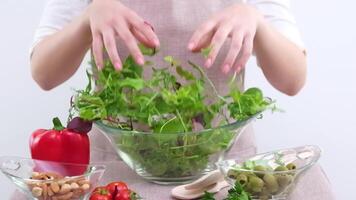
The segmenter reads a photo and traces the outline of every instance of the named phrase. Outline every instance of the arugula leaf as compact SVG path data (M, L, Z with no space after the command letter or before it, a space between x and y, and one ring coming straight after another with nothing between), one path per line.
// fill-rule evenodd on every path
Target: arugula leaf
M165 56L164 59L164 61L171 65L172 66L179 66L180 65L180 61L176 59L171 56Z
M149 48L142 44L137 45L139 46L139 48L143 55L152 56L156 54L157 52L155 48Z
M194 75L190 72L186 70L184 70L181 66L177 66L176 68L176 72L182 77L183 77L187 80L195 80L195 79Z
M271 101L263 97L262 91L260 89L256 88L251 88L242 93L236 89L231 89L230 92L230 97L232 100L232 102L228 104L228 108L230 112L230 116L237 120L244 120L262 111L267 109L272 103Z
M204 196L200 199L203 200L215 200L215 198L213 193L210 193L205 191L204 194Z
M249 193L246 192L243 188L241 184L237 181L235 182L235 186L228 191L228 195L226 199L225 197L225 200L250 200L252 199Z
M201 49L202 56L203 55L206 59L208 57L213 47L212 46L208 46L208 47Z
M122 80L119 83L120 87L131 87L135 89L135 90L139 90L143 89L145 84L143 79L136 79L130 78L126 78Z
M250 200L252 199L249 193L248 193L244 190L242 185L237 181L236 182L233 188L231 188L228 192L228 196L223 200ZM203 200L215 200L214 195L211 193L205 191L204 196L200 199Z

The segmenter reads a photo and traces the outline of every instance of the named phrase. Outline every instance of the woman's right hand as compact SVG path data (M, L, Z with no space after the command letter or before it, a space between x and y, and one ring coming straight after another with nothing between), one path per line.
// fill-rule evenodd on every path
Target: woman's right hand
M152 48L159 46L159 41L157 35L154 33L153 28L150 24L146 22L133 11L125 6L117 0L93 0L86 13L87 18L90 26L92 37L92 48L96 64L99 69L103 69L104 63L103 53L105 48L107 53L115 68L119 70L123 67L119 55L116 42L118 37L122 39L127 47L130 53L138 64L144 64L144 58L137 44L137 40L147 46Z

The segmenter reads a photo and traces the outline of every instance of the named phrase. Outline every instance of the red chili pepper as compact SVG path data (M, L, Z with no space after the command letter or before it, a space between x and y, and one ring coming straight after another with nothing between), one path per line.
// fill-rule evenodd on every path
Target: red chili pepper
M66 163L85 164L85 165L89 164L90 152L89 139L87 133L91 128L91 122L85 122L79 118L75 118L68 124L68 128L63 127L58 117L53 119L54 128L50 130L41 129L37 130L31 135L30 144L31 154L33 159L51 161ZM87 167L85 166L71 166L62 164L58 165L48 165L41 162L36 163L36 171L55 171L63 175L68 176L81 175L86 171ZM90 128L86 127L90 126Z

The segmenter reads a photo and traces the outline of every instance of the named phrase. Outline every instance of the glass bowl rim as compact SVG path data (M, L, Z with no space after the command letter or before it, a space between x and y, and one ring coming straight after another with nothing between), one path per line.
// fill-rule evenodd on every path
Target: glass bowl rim
M216 130L222 129L226 129L230 130L238 127L242 127L248 124L253 120L260 117L265 110L264 110L255 114L244 120L237 120L231 123L211 128L204 129L199 131L178 132L162 132L164 133L149 132L130 130L125 130L108 125L104 124L103 122L99 120L94 122L95 125L101 130L105 129L116 130L108 133L107 134L115 135L118 134L130 134L151 135L161 135L159 134L166 135L177 135L196 134L194 135L202 134Z
M81 175L72 176L66 177L64 178L73 179L83 177L91 174L97 171L103 171L103 173L106 169L106 166L102 164L88 163L90 164L82 164L74 163L60 162L44 160L28 158L21 157L15 156L0 156L0 164L3 163L3 161L11 161L9 160L18 161L37 161L49 163L62 164L72 166L88 166L95 167L95 170L91 172L86 172ZM29 181L35 183L44 183L53 182L53 180L37 180L29 178L26 178L9 173L7 171L3 170L2 171L2 166L0 165L0 170L3 173L12 177L26 181Z
M240 164L250 160L253 158L264 155L268 155L276 153L280 151L297 150L295 149L306 148L312 148L316 153L317 151L317 156L314 156L311 162L308 163L308 164L296 169L284 171L261 171L245 169L236 169L236 171L247 172L257 173L268 174L280 174L297 173L312 166L316 163L317 163L321 156L322 151L319 146L315 145L302 145L304 146L300 146L291 148L283 148L266 152L257 154L249 157L240 162L235 162L237 161L233 159L225 160L218 162L216 164L219 169L223 169L223 164L229 161L232 161L236 163L236 164Z

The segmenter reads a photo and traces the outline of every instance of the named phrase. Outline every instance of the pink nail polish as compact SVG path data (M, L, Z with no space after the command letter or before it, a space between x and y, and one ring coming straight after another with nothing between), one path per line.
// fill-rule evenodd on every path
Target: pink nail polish
M140 58L137 58L137 63L141 65L145 64L144 63L144 59L142 57L138 57Z
M241 70L241 66L239 66L236 68L236 72L239 74Z
M189 50L193 50L195 46L196 45L192 42L188 44L188 48Z
M210 68L212 64L212 61L210 57L206 62L205 65L205 67Z
M114 64L114 65L116 69L121 70L122 66L121 68L121 63L117 62Z
M160 43L158 39L154 39L154 41L153 41L156 47L160 46Z
M223 67L223 73L227 74L229 72L230 66L227 64L226 63Z

